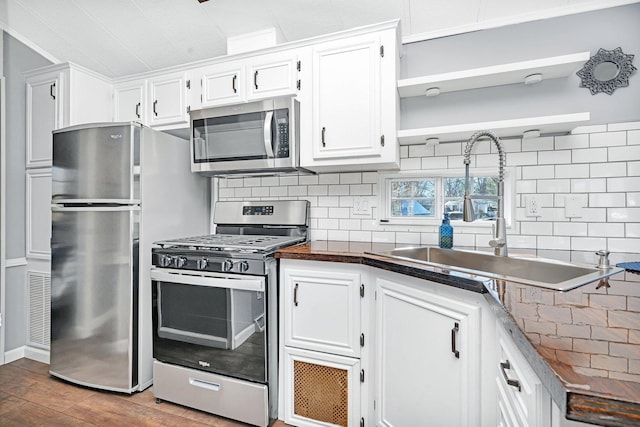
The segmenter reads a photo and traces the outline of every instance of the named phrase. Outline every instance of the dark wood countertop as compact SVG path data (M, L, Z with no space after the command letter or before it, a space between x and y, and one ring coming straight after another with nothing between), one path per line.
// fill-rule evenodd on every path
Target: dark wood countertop
M624 272L609 278L610 288L596 288L597 282L568 292L561 292L508 282L500 294L494 288L496 283L489 281L480 286L478 281L448 276L437 269L371 254L390 250L404 245L377 243L330 241L313 241L279 250L276 254L276 258L355 263L359 263L414 276L477 292L486 292L486 299L550 393L556 403L569 419L605 426L640 426L640 275Z

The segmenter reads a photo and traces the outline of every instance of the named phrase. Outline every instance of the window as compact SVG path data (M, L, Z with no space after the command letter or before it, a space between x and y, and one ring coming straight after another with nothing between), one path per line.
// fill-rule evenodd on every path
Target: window
M446 211L452 221L462 221L464 193L464 170L443 170L381 175L379 183L380 195L379 214L381 222L393 224L419 224L430 225L439 223ZM471 194L475 217L474 225L490 222L496 220L498 207L498 178L495 170L475 169L471 175ZM505 170L505 217L510 224L512 204L511 193L513 186L510 170Z

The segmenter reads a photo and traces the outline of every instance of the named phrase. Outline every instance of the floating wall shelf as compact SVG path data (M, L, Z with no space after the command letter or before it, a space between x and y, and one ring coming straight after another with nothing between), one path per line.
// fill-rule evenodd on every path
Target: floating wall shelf
M425 143L427 138L438 138L440 142L466 141L478 130L489 130L493 132L500 138L522 136L523 132L531 130L538 130L542 135L549 134L569 133L576 127L587 123L590 119L590 112L582 112L569 114L522 118L516 119L462 124L403 130L399 130L397 135L400 145L409 145Z
M450 92L520 83L524 83L525 77L540 74L543 80L569 76L579 70L590 57L590 51L573 54L499 65L425 76L398 80L398 93L401 98L424 96L428 89L437 88L439 93Z

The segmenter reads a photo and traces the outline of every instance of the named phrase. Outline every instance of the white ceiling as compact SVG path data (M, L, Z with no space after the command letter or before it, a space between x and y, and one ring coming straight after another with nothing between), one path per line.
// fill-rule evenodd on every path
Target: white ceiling
M393 19L400 19L404 42L490 27L636 2L640 0L210 0L202 4L195 0L0 0L0 27L55 62L73 62L110 77L119 77L225 55L227 38L274 27L284 43Z

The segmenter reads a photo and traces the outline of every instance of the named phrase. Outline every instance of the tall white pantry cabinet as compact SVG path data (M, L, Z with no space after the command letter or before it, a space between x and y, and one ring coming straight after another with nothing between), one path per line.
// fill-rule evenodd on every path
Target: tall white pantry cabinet
M90 122L106 122L112 120L111 103L112 90L110 81L99 75L81 67L69 63L35 70L25 73L26 83L26 238L28 320L27 331L27 345L48 350L50 337L49 324L50 275L51 199L52 134L53 130L72 125Z

